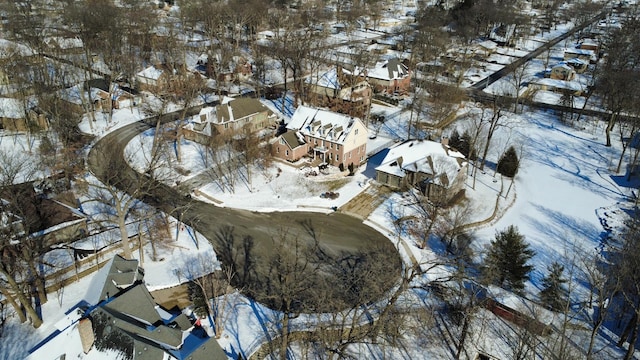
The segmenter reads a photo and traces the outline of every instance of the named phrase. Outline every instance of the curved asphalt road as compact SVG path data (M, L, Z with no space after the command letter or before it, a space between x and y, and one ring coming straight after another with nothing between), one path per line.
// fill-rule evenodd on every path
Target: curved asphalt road
M374 285L383 291L374 291L379 295L393 286L399 278L401 263L397 250L388 239L354 217L337 212L329 215L309 212L286 212L260 213L220 207L184 197L174 189L161 183L149 179L130 168L124 159L124 149L127 143L137 135L152 126L144 122L137 122L111 132L96 143L89 153L88 166L95 176L103 182L111 184L130 194L141 184L149 188L142 200L185 222L209 239L219 255L225 245L216 239L216 235L223 226L232 226L237 243L246 236L253 237L255 246L253 252L257 257L252 260L259 264L263 264L272 258L274 244L272 240L286 233L287 241L295 239L313 244L308 228L303 227L301 223L310 221L317 236L318 244L327 257L323 260L326 264L354 256L365 260L370 264L384 264L387 268ZM258 282L267 282L266 276L277 277L263 266L256 266ZM264 295L264 302L269 303L266 299L277 294L253 294L259 302ZM164 121L170 121L176 118L177 113L165 115ZM336 279L327 279L325 273L325 278L320 280L330 283ZM344 294L344 299L353 298L353 294ZM367 286L371 286L371 279L367 279ZM330 306L322 311L332 311ZM238 243L234 248L238 249L242 246ZM364 301L372 301L377 299L370 298Z

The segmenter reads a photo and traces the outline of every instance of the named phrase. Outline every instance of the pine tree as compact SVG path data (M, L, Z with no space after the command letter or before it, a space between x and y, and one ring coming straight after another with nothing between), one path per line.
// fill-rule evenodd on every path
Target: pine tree
M508 177L514 177L518 171L519 165L519 160L515 148L512 146L510 146L500 159L497 165L497 171L501 174Z
M524 282L529 278L528 273L533 270L533 266L528 264L529 260L536 254L525 241L524 235L520 234L516 226L511 225L506 229L502 231L496 232L495 238L490 244L482 270L482 274L485 281L518 292L524 289Z
M451 134L449 140L449 146L458 151L466 157L469 158L470 153L471 137L467 130L461 136L457 130L454 130Z
M455 149L459 150L460 144L461 144L461 140L459 132L458 133L457 129L454 129L450 135L449 138L449 146L450 146Z
M540 299L542 303L550 309L555 310L561 310L565 300L562 286L567 280L563 278L564 266L556 262L555 262L548 267L549 274L542 280L543 288L540 293Z
M209 313L209 308L207 305L207 300L201 288L196 284L192 282L188 282L188 291L189 297L193 304L193 312L199 317L206 317Z

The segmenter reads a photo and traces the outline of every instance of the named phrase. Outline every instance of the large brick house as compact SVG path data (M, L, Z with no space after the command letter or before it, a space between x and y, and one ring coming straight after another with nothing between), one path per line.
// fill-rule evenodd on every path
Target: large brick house
M272 142L272 152L274 156L290 161L296 161L306 154L314 159L319 160L330 165L347 167L351 164L358 166L366 161L367 128L359 118L333 112L328 110L305 106L304 105L297 108L286 127L287 131Z
M380 166L376 168L376 180L380 183L394 189L407 189L413 187L418 189L427 198L440 201L448 202L465 190L464 186L466 175L467 161L462 154L450 148L446 144L424 140L408 140L389 149Z

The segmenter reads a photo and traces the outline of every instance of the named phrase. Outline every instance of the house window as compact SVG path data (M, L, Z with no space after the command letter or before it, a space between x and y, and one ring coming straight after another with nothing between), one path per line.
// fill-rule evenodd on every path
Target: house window
M329 146L330 149L333 149L333 143L330 143Z
M354 134L357 135L358 135L358 130L360 129L355 129L355 130Z
M349 154L349 155L350 160L352 156L352 152L347 153Z
M336 149L339 150L340 150L340 145L338 144L336 144Z
M225 130L226 129L228 129L228 125L230 124L226 123L224 125Z
M276 147L276 153L279 153L280 151L279 152L280 148L278 147Z
M339 161L339 154L336 154L335 159L337 161Z
M289 150L286 150L285 153L286 156L289 156Z

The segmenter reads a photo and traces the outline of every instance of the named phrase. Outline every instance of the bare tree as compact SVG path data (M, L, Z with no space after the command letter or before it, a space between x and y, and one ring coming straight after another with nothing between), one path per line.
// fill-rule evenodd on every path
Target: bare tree
M212 317L213 327L216 338L220 338L224 330L225 322L228 315L226 311L227 310L228 302L226 295L231 291L231 282L233 275L230 269L218 271L216 262L211 258L201 254L185 260L180 271L181 275L196 286L200 291L199 295L203 297L206 303L207 314Z
M506 119L506 115L504 112L504 106L498 98L495 98L491 106L490 113L490 117L480 119L482 128L485 122L487 126L484 142L484 147L482 153L480 161L480 170L483 170L486 163L486 158L494 135L497 130L502 127L507 126Z
M619 291L617 293L620 302L617 308L612 310L617 312L620 317L626 319L626 326L623 328L617 345L621 347L628 341L628 346L624 359L629 360L633 358L640 325L640 280L638 277L640 266L640 249L637 240L640 227L640 221L636 213L627 224L627 228L622 239L622 246L614 261L613 269L608 273L617 278L615 281L620 285Z
M128 221L132 220L132 211L138 207L139 199L148 194L151 188L156 181L147 175L132 174L122 169L121 165L128 166L126 162L122 162L118 157L117 149L110 149L103 147L96 151L110 152L103 156L109 161L101 166L105 179L105 183L91 182L87 188L87 202L97 203L101 209L102 222L106 225L113 224L119 229L121 240L123 254L125 258L130 259L132 258L131 246L128 225ZM127 192L120 191L125 188Z
M15 187L16 180L28 178L30 172L28 168L29 164L22 159L4 152L0 157L1 166L0 179L0 215L3 219L0 228L0 291L15 310L22 322L28 319L35 328L39 327L43 323L32 301L32 290L37 290L38 296L42 302L46 302L47 296L44 286L44 276L36 269L36 260L42 252L40 245L43 240L31 236L40 219L37 218L33 206L29 207L30 199L21 198L30 192L20 191L20 187ZM31 272L32 280L28 281L28 272ZM31 186L28 182L27 187Z
M628 19L622 28L613 31L605 47L609 55L601 70L601 74L597 77L596 90L602 95L604 107L610 112L605 132L606 138L606 146L611 146L611 132L623 113L635 112L637 103L640 84L640 44L636 35L640 28L640 19Z

